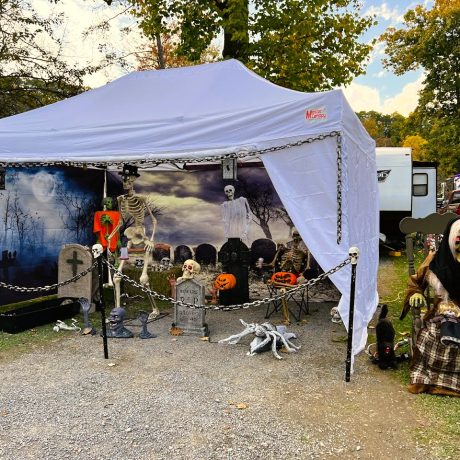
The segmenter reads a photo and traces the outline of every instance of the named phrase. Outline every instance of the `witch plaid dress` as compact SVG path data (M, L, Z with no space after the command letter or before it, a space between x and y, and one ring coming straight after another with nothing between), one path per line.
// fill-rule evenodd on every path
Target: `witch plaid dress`
M425 326L419 333L416 344L416 348L411 368L411 374L410 379L412 384L420 384L435 385L457 391L460 391L460 347L453 345L443 345L440 340L440 322L430 320L425 322Z

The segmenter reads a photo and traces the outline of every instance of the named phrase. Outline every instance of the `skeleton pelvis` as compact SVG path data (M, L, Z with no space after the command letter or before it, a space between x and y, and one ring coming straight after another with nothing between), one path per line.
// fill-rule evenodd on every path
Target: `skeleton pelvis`
M124 231L124 235L135 245L143 243L146 237L145 232L145 228L140 226L134 226L128 228Z

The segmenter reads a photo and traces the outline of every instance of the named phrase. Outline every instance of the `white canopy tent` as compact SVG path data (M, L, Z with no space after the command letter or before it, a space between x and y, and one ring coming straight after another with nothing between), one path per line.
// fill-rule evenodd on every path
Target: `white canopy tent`
M246 158L260 157L285 207L305 242L325 272L346 260L351 245L360 249L356 283L353 355L364 349L367 338L367 326L377 306L378 298L376 287L378 263L378 196L375 151L375 145L348 104L340 90L320 93L303 93L276 86L253 73L235 59L216 63L158 71L133 72L104 86L42 108L0 120L0 163L6 166L59 164L102 165L112 168L128 163L144 166L168 162L217 161L225 155ZM350 280L350 264L330 277L342 294L339 310L344 323L348 324Z

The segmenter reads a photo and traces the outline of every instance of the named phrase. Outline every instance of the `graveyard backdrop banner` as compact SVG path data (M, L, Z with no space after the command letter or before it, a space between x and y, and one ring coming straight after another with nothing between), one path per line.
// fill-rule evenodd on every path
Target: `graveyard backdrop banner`
M0 190L0 280L7 283L22 286L42 286L57 283L57 264L59 252L63 244L74 243L89 245L95 243L92 230L94 212L100 208L102 197L103 172L99 170L86 170L78 168L50 167L42 168L7 168L6 173L5 190ZM23 294L1 288L1 305L46 294Z
M155 243L168 243L173 249L179 245L186 245L193 249L199 245L205 243L215 246L217 250L226 242L221 212L221 205L225 200L224 187L230 183L235 186L235 197L243 196L247 198L252 212L252 219L249 238L250 242L260 238L268 238L278 242L285 242L289 241L293 225L285 211L265 169L259 163L255 166L246 165L238 168L238 180L230 182L223 180L220 165L189 165L186 170L168 171L149 171L139 170L140 176L134 183L135 192L146 196L157 220L157 229L155 235ZM122 192L120 175L115 172L109 172L108 194L114 198ZM151 220L146 218L147 235L151 230Z
M57 259L62 245L72 243L91 245L95 242L93 227L93 213L101 208L104 176L101 170L74 168L48 167L44 168L8 168L6 172L6 189L0 192L0 241L1 245L0 280L11 284L23 286L42 286L57 283ZM218 249L226 242L220 206L225 200L224 187L230 182L222 180L222 173L219 165L191 166L184 171L141 171L134 185L135 191L147 196L158 222L154 242L170 244L173 250L179 245L186 245L193 249L204 242ZM236 188L236 197L243 196L248 200L252 213L249 242L265 237L281 243L289 241L293 226L264 168L260 164L238 167L238 180L231 182ZM114 198L123 193L121 178L117 172L109 172L107 176L108 182L108 194ZM26 294L2 289L1 305L40 296L36 293ZM147 232L151 231L150 220L146 217Z

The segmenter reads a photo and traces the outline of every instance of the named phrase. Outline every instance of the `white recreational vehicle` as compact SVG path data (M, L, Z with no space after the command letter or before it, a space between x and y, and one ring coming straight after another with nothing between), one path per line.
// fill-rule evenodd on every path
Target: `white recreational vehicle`
M436 195L437 167L436 163L412 161L411 148L389 147L376 148L377 167L380 201L380 231L383 235L382 239L387 242L400 241L403 237L399 230L399 222L403 217L410 216L420 218L436 211Z

